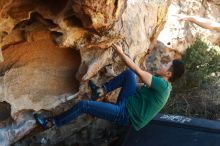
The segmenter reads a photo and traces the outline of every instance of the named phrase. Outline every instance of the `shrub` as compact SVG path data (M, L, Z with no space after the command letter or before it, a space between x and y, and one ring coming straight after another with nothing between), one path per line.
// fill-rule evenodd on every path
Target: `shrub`
M188 116L201 117L211 119L220 119L220 89L219 91L220 85L220 48L215 46L210 45L206 43L200 39L197 39L195 43L188 48L182 58L186 68L186 72L182 78L173 84L173 91L171 92L171 96L166 106L163 111L167 113L184 115Z
M179 81L182 83L178 83L178 87L180 85L181 89L182 88L190 89L196 87L201 87L201 85L205 84L209 84L218 80L220 76L220 48L215 46L209 45L200 39L197 39L196 42L187 49L182 59L184 63L186 68L186 72L182 80Z

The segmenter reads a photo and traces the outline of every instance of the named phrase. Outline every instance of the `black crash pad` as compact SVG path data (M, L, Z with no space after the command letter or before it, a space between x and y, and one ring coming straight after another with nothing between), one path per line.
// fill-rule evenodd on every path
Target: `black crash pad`
M163 114L158 114L149 124L140 130L139 131L135 131L132 127L129 129L125 139L122 145L125 146L220 146L220 121L216 121L203 119L193 118L183 116Z

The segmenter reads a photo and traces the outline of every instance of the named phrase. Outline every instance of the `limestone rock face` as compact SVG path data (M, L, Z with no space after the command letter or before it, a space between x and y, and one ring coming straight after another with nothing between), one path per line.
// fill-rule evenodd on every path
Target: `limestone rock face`
M2 90L3 98L2 100L6 101L11 104L12 108L12 113L24 109L32 109L36 110L45 109L50 109L60 104L59 97L77 92L79 87L79 83L74 76L78 70L81 60L79 52L69 48L60 48L55 46L52 41L48 38L43 38L49 33L41 31L34 31L32 35L29 39L33 39L33 42L28 42L20 43L16 45L12 45L3 51L4 61L0 65L1 73L3 73L1 85ZM37 38L36 34L40 35Z
M204 29L194 24L186 22L180 22L174 17L171 15L178 14L192 15L202 17L210 19L214 21L220 22L220 6L218 0L191 0L173 0L169 8L168 13L167 21L165 26L158 37L158 41L157 46L149 56L148 63L148 67L153 69L158 68L161 62L166 63L171 60L175 58L180 58L189 45L190 45L195 41L197 37L201 37L212 43L216 44L220 44L220 33L210 30Z
M157 36L162 29L165 22L166 14L170 1L163 4L157 1L146 2L144 1L127 1L102 1L99 3L91 1L55 1L52 7L52 1L12 1L14 0L3 3L1 14L1 25L0 30L4 35L1 40L1 44L3 51L4 62L0 64L2 82L1 87L1 100L6 101L12 105L12 113L24 109L32 109L36 110L45 109L51 109L60 103L59 98L65 95L73 94L78 92L82 94L87 90L85 82L93 77L100 83L104 82L108 77L105 76L106 71L105 66L112 66L112 70L119 74L123 69L123 64L117 63L120 60L112 50L111 45L114 42L120 42L124 49L137 63L141 63L141 58L154 46ZM104 74L101 76L99 71ZM86 20L94 20L89 22ZM120 17L119 21L115 22ZM6 26L11 28L5 28Z
M99 85L105 82L125 69L125 65L111 47L112 43L117 42L121 44L124 50L135 62L143 67L144 59L147 53L154 48L157 38L165 23L167 11L172 0L161 1L155 0L151 1L139 0L116 0L112 1L108 0L95 1L91 0L13 0L8 1L4 0L0 2L0 45L4 60L0 64L0 100L8 102L11 106L12 115L16 115L20 111L24 109L29 109L37 111L43 109L58 113L63 111L53 109L58 106L62 106L62 102L70 95L77 95L77 99L89 99L90 91L87 86L87 80L92 79ZM18 135L25 135L23 132Z
M32 113L33 111L22 110L14 116L14 120L13 121L7 120L0 124L0 129L1 127L0 134L0 142L1 146L6 146L10 145L15 142L22 138L24 136L32 131L32 129L36 127L36 122L32 115Z
M114 1L108 0L101 0L97 1L93 0L74 0L72 6L74 15L80 19L83 24L84 27L102 31L110 27L113 23L115 21L120 17L125 8L127 0L112 0Z

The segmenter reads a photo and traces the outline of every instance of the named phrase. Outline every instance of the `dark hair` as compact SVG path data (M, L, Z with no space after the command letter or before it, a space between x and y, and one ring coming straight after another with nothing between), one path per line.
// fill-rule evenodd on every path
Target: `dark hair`
M172 72L172 75L169 79L170 82L174 82L175 81L182 76L185 71L185 68L183 62L179 60L175 59L174 61L173 59L172 65L169 70Z

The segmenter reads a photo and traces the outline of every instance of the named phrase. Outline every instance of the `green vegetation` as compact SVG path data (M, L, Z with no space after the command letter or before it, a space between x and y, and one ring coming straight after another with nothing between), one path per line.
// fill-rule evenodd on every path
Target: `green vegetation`
M199 87L203 84L209 84L215 81L219 78L220 70L220 48L215 46L210 46L206 43L201 40L202 39L197 39L197 41L187 49L183 57L183 61L185 64L186 69L185 80L182 85L183 86L188 89L191 88L195 87Z
M164 111L165 112L173 114L177 114L189 116L199 117L211 119L220 119L220 48L217 46L213 46L206 43L200 39L197 39L195 43L188 48L182 58L186 68L186 71L183 77L173 85L173 91Z

